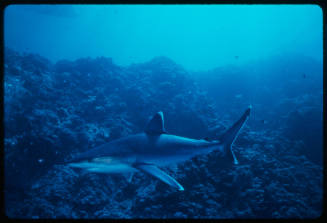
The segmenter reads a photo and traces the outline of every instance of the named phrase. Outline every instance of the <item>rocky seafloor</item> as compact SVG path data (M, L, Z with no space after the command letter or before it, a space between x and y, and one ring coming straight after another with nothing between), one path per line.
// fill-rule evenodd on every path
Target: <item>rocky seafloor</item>
M217 111L214 98L207 92L190 76L188 72L168 58L158 57L146 63L122 67L114 64L110 58L84 58L74 61L64 60L54 63L38 55L20 53L6 48L5 53L4 96L5 158L5 213L10 218L216 218L316 218L322 214L323 172L322 165L309 157L311 153L322 154L322 148L311 142L312 148L308 147L311 137L305 138L306 132L300 132L295 136L291 136L301 128L319 131L321 106L320 95L309 94L301 95L291 98L280 98L278 103L283 112L267 108L267 120L278 119L281 124L258 126L251 118L242 130L234 144L234 150L239 161L238 165L220 158L215 152L194 158L184 163L162 168L184 186L185 191L177 191L162 182L142 173L136 173L131 184L123 176L90 173L76 170L55 163L68 159L73 155L114 139L143 131L148 120L156 111L164 111L166 129L169 133L194 138L216 138L240 116L246 107L245 103L231 109L232 116L223 115ZM292 103L298 105L293 110Z

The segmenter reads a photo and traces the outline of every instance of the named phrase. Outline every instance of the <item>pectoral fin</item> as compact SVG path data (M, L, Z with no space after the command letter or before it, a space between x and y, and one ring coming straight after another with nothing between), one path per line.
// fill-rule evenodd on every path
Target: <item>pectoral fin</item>
M152 164L147 164L141 163L143 164L135 164L134 167L153 176L167 184L179 190L179 191L183 191L184 189L176 180L164 172L154 165Z

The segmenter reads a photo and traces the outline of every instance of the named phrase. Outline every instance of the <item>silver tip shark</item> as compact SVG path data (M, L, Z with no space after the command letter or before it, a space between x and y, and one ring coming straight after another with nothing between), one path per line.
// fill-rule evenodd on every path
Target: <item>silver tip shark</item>
M132 179L133 173L139 171L148 174L181 191L184 190L183 186L170 176L158 167L185 161L195 156L209 153L215 150L219 151L223 157L229 157L234 160L234 164L239 164L232 149L232 145L241 129L248 118L252 107L250 105L240 118L217 140L210 141L202 139L193 139L169 134L165 131L163 112L156 113L150 120L147 125L144 132L117 139L85 152L78 155L72 159L63 163L75 168L80 168L91 172L111 174L112 173L117 173L121 174L130 173L129 183Z

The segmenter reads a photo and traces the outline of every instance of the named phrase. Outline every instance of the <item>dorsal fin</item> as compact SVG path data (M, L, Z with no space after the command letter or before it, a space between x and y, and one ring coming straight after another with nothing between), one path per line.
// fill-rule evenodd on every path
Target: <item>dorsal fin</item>
M164 128L164 122L163 113L160 111L155 114L148 123L146 127L145 132L148 134L161 134L166 132Z

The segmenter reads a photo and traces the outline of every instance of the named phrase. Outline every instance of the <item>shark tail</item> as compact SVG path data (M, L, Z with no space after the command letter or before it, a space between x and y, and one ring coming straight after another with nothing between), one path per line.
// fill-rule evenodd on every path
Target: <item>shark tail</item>
M238 121L235 122L232 127L231 127L221 136L220 140L224 146L225 151L227 155L228 156L232 158L234 162L234 164L238 164L238 161L233 151L232 146L233 142L234 142L238 135L238 134L248 118L249 117L252 106L250 105L243 114Z

